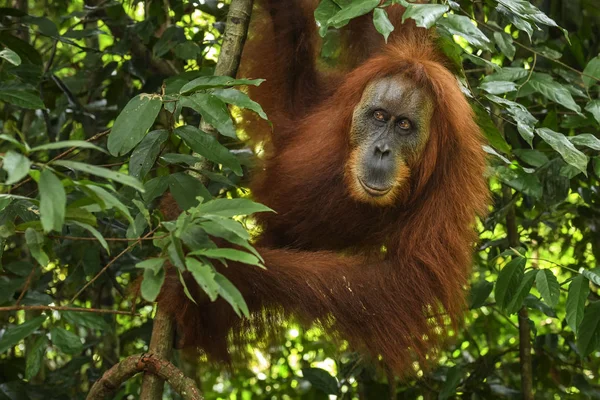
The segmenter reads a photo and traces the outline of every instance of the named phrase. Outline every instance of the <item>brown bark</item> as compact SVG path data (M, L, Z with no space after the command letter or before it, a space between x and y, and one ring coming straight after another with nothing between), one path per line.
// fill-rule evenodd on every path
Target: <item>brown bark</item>
M140 372L148 372L154 374L162 380L166 380L181 397L185 400L203 400L203 397L195 385L192 379L186 377L182 372L169 362L158 358L151 354L137 355L128 357L120 362L104 373L104 374L92 387L86 399L89 400L101 400L113 395L117 391L121 384L135 375Z

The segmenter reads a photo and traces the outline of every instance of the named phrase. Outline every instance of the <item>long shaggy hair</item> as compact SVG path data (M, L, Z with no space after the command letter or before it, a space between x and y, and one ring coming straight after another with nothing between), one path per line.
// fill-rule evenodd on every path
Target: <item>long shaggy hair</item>
M176 276L168 277L158 303L175 317L184 346L200 347L213 360L230 361L228 336L237 344L244 344L250 333L261 335L290 315L306 323L320 322L333 334L348 341L352 348L381 360L399 374L410 372L414 360L426 365L462 317L472 255L475 217L486 213L488 190L484 177L485 157L482 148L482 137L470 107L436 43L432 33L401 21L402 7L394 6L387 9L396 28L387 45L374 29L370 15L354 20L343 32L345 45L337 69L318 68L317 55L318 39L310 2L265 0L255 14L251 38L244 54L243 76L268 78L261 87L251 90L251 96L262 105L273 123L273 130L249 117L245 128L253 142L262 142L267 150L264 164L253 174L252 191L254 198L276 210L277 214L255 216L264 230L256 244L268 270L232 263L221 271L240 289L253 315L250 319L239 319L225 301L198 301L198 306L187 299ZM351 157L349 136L352 114L366 86L376 78L398 75L413 81L429 93L434 102L428 141L406 178L405 190L395 203L384 207L354 200L344 175ZM191 279L187 284L196 298L203 299L201 291Z

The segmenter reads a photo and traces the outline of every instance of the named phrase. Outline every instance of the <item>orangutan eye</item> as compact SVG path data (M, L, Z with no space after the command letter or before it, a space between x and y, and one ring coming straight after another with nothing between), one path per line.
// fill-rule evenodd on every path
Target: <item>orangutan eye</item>
M402 130L406 131L410 130L412 126L411 122L407 119L400 119L398 123L398 127Z
M373 114L373 116L376 120L381 121L383 122L387 120L387 116L386 113L380 110L376 110Z

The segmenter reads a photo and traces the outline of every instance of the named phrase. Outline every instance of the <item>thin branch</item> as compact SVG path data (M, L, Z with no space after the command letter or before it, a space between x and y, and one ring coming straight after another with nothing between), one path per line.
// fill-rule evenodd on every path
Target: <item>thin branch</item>
M16 301L15 305L19 305L19 304L24 297L31 283L31 282L36 270L36 266L34 265L31 271L28 276L26 281L20 294L17 300Z
M152 235L158 228L158 226L149 232L144 236L136 240L120 253L116 256L99 271L90 281L85 284L83 288L79 290L76 294L70 301L72 303L76 300L79 295L84 291L100 277L105 271L121 257L127 253L138 244L146 238Z
M129 311L124 311L104 309L86 308L73 307L65 306L32 306L17 305L11 306L0 307L0 312L18 311L22 310L29 311L63 311L84 312L102 314L115 314L133 316L141 316L141 314L133 313Z
M112 397L121 384L135 375L140 372L146 371L151 373L168 382L175 391L185 400L203 400L203 397L192 379L185 376L182 371L169 362L156 357L151 354L138 354L126 358L104 373L102 377L92 387L86 399L89 400L103 400L108 397Z
M169 236L169 234L162 235L149 237L145 237L136 239L122 238L109 237L109 238L105 237L104 240L108 242L130 242L134 240L139 241L147 241L158 240L163 239ZM94 237L81 237L65 235L47 235L48 238L53 239L65 240L88 241L99 241ZM24 234L26 231L15 231L15 233L20 234Z
M72 147L67 150L53 158L48 163L61 159L79 148L80 147ZM97 140L110 133L110 129L99 133L93 136L86 140L86 142L92 142ZM9 191L10 193L29 182L33 179L28 177L27 179L13 186Z

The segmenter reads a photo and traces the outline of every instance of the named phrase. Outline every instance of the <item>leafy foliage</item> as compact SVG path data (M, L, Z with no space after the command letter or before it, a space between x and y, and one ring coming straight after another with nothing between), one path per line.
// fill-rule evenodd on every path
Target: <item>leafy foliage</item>
M252 246L252 213L272 211L247 199L244 177L250 161L232 117L242 107L268 119L261 107L246 95L243 88L263 81L212 76L229 4L217 1L148 0L144 2L48 1L43 3L16 1L16 6L0 8L0 273L0 338L0 398L82 398L92 381L120 359L148 348L153 304L164 280L167 263L179 273L188 270L211 301L223 297L241 316L249 313L241 294L213 265L231 260L262 266L263 261ZM302 331L291 321L286 323L287 339L265 350L247 349L251 363L235 375L210 365L189 366L183 358L176 361L198 377L206 398L322 398L327 395L375 399L389 397L390 386L399 398L438 397L518 398L521 384L517 317L527 310L531 332L535 398L596 398L600 396L600 269L599 212L600 148L600 43L594 29L600 24L600 11L593 1L526 0L444 1L417 4L403 0L322 0L314 15L324 40L323 57L335 63L337 31L356 17L372 13L374 26L386 39L393 30L386 9L394 2L405 6L404 22L437 29L440 45L450 58L488 140L490 186L494 200L490 215L477 226L479 234L466 322L431 372L416 368L418 379L392 384L385 374L328 339L326 327ZM158 198L169 191L185 213L170 221L157 208ZM140 275L142 300L136 305L127 294L127 287ZM132 379L120 389L119 398L138 393L141 379ZM235 244L237 250L220 248L208 236ZM217 135L198 129L201 118L217 130Z

